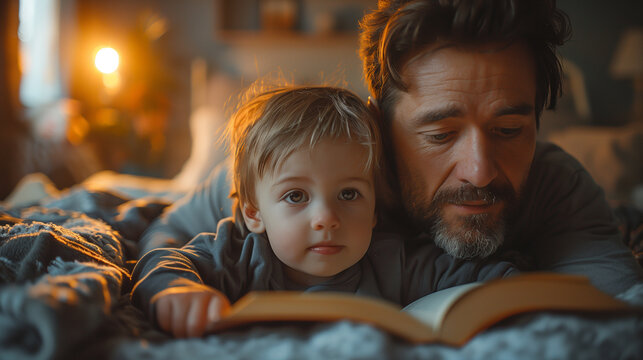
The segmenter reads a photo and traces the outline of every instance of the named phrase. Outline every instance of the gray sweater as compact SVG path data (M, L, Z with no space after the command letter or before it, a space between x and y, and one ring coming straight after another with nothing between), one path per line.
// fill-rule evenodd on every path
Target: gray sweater
M553 144L539 142L523 193L523 198L517 219L508 232L504 250L517 252L526 259L526 270L547 271L585 275L599 288L611 294L617 294L643 280L643 271L629 250L622 242L615 218L602 190L578 161ZM180 247L199 232L215 232L217 221L232 215L229 191L228 167L224 165L213 171L208 180L169 208L147 231L141 240L143 251L163 246ZM427 237L427 244L433 243Z
M456 285L508 276L519 273L510 262L491 259L483 261L470 261L458 260L443 253L441 249L429 244L408 252L401 238L393 234L375 233L365 256L356 264L320 284L308 287L294 283L285 276L282 264L274 254L265 235L252 233L242 238L230 217L219 222L216 233L201 233L181 248L161 248L150 251L138 262L133 272L134 287L131 294L134 304L145 311L150 318L154 320L154 307L151 300L154 295L166 288L206 284L222 292L233 302L250 291L274 290L323 291L346 292L385 299L401 305L406 305L424 295Z

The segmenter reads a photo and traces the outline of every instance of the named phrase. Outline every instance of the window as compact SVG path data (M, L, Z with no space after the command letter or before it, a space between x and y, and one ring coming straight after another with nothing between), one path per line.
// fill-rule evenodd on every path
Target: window
M59 26L60 0L20 0L18 37L20 42L20 65L22 72L20 91L20 101L28 108L39 108L54 103L63 97L63 92L60 72L59 51Z

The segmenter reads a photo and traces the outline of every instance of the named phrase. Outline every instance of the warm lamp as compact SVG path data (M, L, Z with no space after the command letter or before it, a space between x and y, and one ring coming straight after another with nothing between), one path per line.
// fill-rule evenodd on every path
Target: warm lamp
M633 115L635 120L643 122L643 28L633 28L626 31L621 38L611 65L611 72L615 77L624 78L633 78L634 84Z
M112 48L102 48L96 53L95 60L95 65L99 71L105 74L109 74L114 72L118 69L119 61L119 56L117 51Z

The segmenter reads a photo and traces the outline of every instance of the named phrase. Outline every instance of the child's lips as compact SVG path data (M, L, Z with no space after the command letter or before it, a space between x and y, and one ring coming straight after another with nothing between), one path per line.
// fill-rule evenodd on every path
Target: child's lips
M333 255L338 253L342 251L344 247L344 246L340 245L324 244L320 244L318 245L312 246L308 248L310 251L323 255Z

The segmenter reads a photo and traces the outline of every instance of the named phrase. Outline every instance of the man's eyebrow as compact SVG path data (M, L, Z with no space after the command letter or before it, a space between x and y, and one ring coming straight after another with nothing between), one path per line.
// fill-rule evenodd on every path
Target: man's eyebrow
M534 106L530 104L524 103L526 104L522 104L511 106L507 106L500 109L494 115L498 117L506 115L531 115L534 111Z
M457 117L462 115L463 113L462 109L454 105L452 106L446 106L438 109L434 109L420 114L415 118L413 122L417 128L422 126L430 124L434 122L439 121L451 117Z

